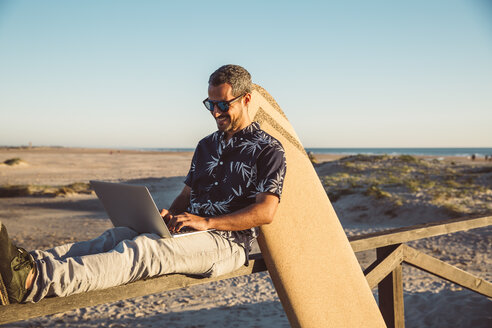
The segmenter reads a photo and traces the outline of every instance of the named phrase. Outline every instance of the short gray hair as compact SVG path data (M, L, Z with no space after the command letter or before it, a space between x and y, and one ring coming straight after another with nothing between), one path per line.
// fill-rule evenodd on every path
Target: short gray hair
M232 95L235 97L247 93L251 93L252 89L252 82L250 73L245 69L238 65L230 65L223 65L210 75L209 84L213 86L217 86L226 83L230 84L232 88Z

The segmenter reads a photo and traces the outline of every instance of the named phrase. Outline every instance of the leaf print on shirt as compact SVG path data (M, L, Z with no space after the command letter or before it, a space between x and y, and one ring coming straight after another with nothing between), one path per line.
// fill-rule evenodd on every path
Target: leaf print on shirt
M272 181L272 187L271 191L275 193L281 194L285 175L286 171L286 166L284 165L277 171L276 176Z
M209 192L214 186L213 182L212 184L209 185L204 188L205 193L206 192Z
M200 214L200 210L201 206L200 203L192 202L191 203L189 207L189 210L191 214L199 215Z
M256 150L260 150L261 149L261 145L253 140L245 140L239 144L238 147L241 147L240 153L241 153L246 150L247 153L253 155L255 154Z
M235 162L234 165L232 161L231 163L231 172L235 172L234 171L241 174L243 181L246 181L250 180L252 172L251 170L251 166L248 165L242 162Z
M234 138L228 139L230 140L226 142L225 139L225 134L223 134L220 139L219 146L220 151L222 154L222 150L228 148L228 147L233 148L234 146Z
M260 133L256 135L251 139L258 143L264 145L272 143L273 141L270 135L269 135L265 133Z
M217 154L219 157L222 156L223 148L222 142L219 142L219 144L217 148Z
M261 180L257 185L256 188L257 193L260 193L268 191L266 187L266 186L268 179L263 179L265 180Z
M247 183L246 187L248 187L252 184L256 184L257 178L257 166L255 163L251 169L250 173L249 180Z
M229 203L233 200L233 196L231 195L230 194L229 198L223 201L221 201L213 202L209 200L207 201L209 202L198 205L205 215L210 215L217 216L215 215L225 214L229 212Z
M246 151L248 154L255 155L256 151L262 149L264 145L270 144L272 142L272 138L268 135L264 133L263 133L253 136L249 141L248 139L239 144L238 147L242 147L241 148L240 152Z
M232 187L233 188L231 188L234 194L239 197L240 196L243 194L242 186L240 184L237 191Z
M285 151L281 144L277 141L273 142L270 144L273 145L276 150L282 153L285 153Z
M211 156L212 160L212 161L207 162L207 166L205 170L208 174L208 175L212 175L213 170L216 168L219 162L219 157L217 157Z

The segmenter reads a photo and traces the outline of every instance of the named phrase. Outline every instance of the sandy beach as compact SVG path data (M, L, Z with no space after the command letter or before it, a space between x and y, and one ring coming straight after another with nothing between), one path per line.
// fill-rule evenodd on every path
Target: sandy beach
M62 187L77 183L83 186L91 180L103 180L147 185L159 207L168 207L180 191L193 153L123 151L106 149L44 148L0 148L0 163L13 158L21 159L14 165L0 164L0 186L6 192L13 186L24 186L19 197L0 197L0 219L17 245L29 249L47 248L63 243L79 241L95 237L112 226L96 196L90 192L79 192ZM341 155L315 155L318 162L315 167L348 236L381 230L443 220L463 216L492 214L492 163L482 160L472 161L466 158L431 158L355 157L347 158ZM5 325L3 327L239 327L290 327L268 273L260 273L209 284L97 306ZM487 298L405 265L403 271L406 327L492 327L492 302ZM492 227L478 229L420 240L410 245L482 278L492 281L492 262L490 251L492 240ZM365 269L375 258L375 251L356 253L361 265ZM57 191L42 196L40 191L50 188ZM33 195L21 194L30 190L35 190Z

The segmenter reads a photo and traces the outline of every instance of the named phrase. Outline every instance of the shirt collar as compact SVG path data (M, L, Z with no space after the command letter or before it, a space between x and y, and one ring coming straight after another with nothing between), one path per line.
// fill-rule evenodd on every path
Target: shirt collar
M252 134L256 131L260 130L260 126L258 122L252 122L251 124L239 131L235 133L231 139L226 143L225 140L225 132L221 131L217 131L218 135L218 147L219 145L218 151L220 154L224 150L230 148L234 148L237 143L235 142L239 139L242 140L243 138L247 138L248 136Z
M258 122L253 121L253 122L241 130L237 132L234 134L232 139L242 137L244 137L258 130L260 130L260 126ZM219 135L219 140L222 141L225 139L225 132L221 131L218 131Z

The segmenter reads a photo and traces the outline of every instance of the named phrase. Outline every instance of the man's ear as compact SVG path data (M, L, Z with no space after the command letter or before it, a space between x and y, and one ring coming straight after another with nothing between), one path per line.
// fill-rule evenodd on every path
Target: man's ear
M248 106L251 100L251 93L246 93L243 98L244 104L246 106Z

